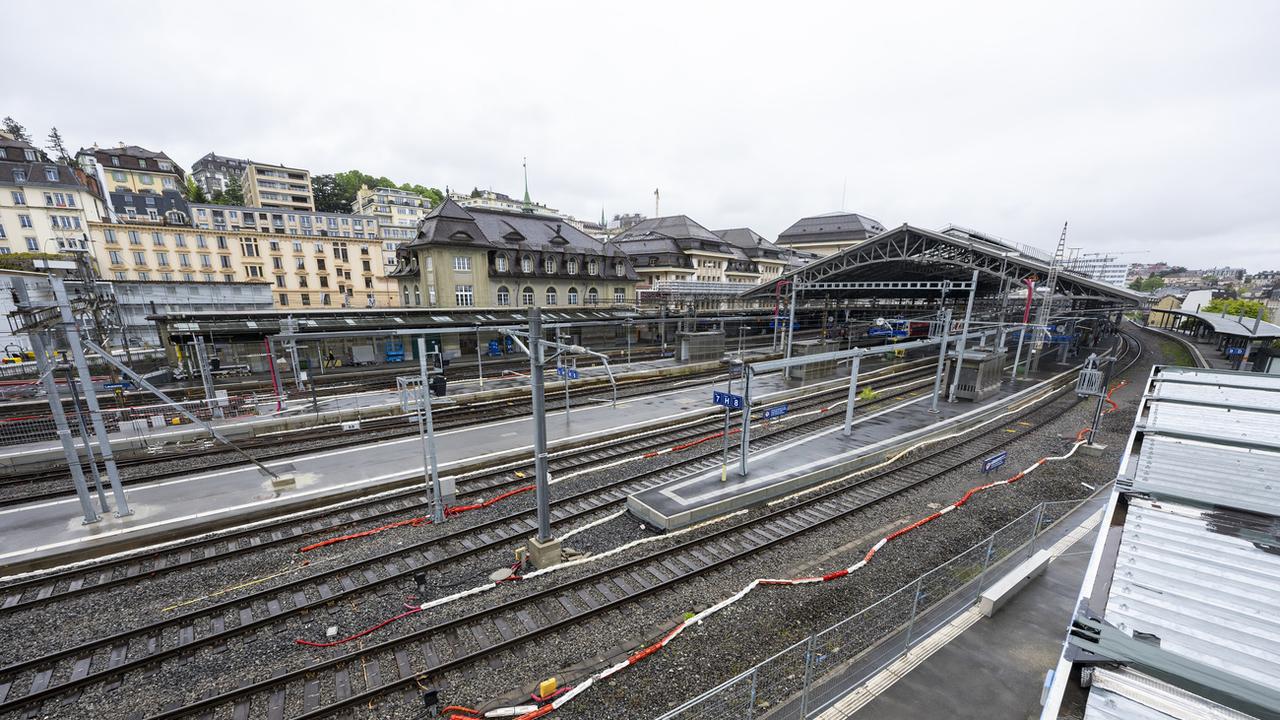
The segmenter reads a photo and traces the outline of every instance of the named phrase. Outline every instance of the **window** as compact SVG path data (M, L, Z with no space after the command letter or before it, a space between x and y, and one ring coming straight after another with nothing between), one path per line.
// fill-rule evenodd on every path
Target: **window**
M272 265L274 270L282 270L283 268L282 258L278 257L272 257Z
M508 269L508 261L506 256L501 254L495 255L495 270L498 272L506 272Z
M300 258L295 258L295 270L300 271L305 271L306 267L304 258L298 257Z
M175 238L175 246L179 248L185 248L186 244L184 235L180 233L175 233L174 240Z
M428 301L430 305L434 307L437 303L437 298L436 289L434 285L430 285L432 286L428 286Z
M329 293L321 293L321 301L322 305L326 305L327 306L331 304L331 297Z
M153 232L152 235L153 245L157 247L164 247L165 245L162 233L158 232Z
M33 226L32 221L30 215L21 214L23 215L19 215L20 227L25 228L32 228Z
M25 196L23 191L11 191L11 196L13 201L15 205L26 205Z
M280 252L280 247L279 242L273 239L269 241L269 252Z
M194 274L190 273L183 273L183 282L194 282Z
M458 307L469 307L474 305L473 285L455 285L455 302Z
M133 252L134 263L140 265L145 265L147 261L145 252L139 251Z
M123 271L115 271L115 279L119 281L123 281L127 279L127 272Z
M557 292L554 287L550 287L545 291L546 305L553 306L558 304L557 297Z
M12 172L14 182L21 183L26 181L26 175L25 170L19 169L14 169Z
M228 250L228 245L225 236L216 236L216 245L219 250Z
M371 264L369 260L363 260L362 263L362 270L367 273L371 271ZM348 277L349 279L349 274Z
M500 286L497 290L496 297L498 306L506 306L510 305L510 290L505 286Z
M567 300L568 304L573 305L579 304L579 293L577 287L571 287L567 292Z
M288 306L288 295L285 293L279 293L279 304L282 306Z
M524 306L532 306L534 303L534 291L532 287L526 287L522 290L521 297L521 304Z
M32 252L38 252L40 249L38 240L34 237L26 237L25 239L26 245L28 250Z
M301 288L308 288L308 277L304 275L298 277L298 286Z
M420 306L422 305L421 299L420 288L418 285L414 285L414 304Z
M211 268L211 259L209 255L199 255L201 268Z
M305 306L311 306L310 293L304 293L300 295L301 299L301 304Z
M544 259L544 269L546 273L555 273L556 269L556 260L552 257L548 257Z
M169 266L169 261L167 252L156 252L155 255L158 265L163 266Z
M53 182L57 182L59 178L59 174L57 168L45 168L45 173L47 180Z
M248 277L253 278L260 278L264 277L263 269L261 266L253 265L248 265L245 267Z
M613 295L613 301L617 304L621 304L625 302L626 295L625 294L625 288L614 288Z
M139 176L139 182L145 185L149 185L153 184L154 180L153 176L142 172ZM145 162L144 160L139 162Z
M128 233L129 241L130 245L141 245L140 233L138 231L130 230Z
M293 252L298 253L302 253L302 243L299 241L293 241L292 246Z
M321 276L319 279L319 287L326 289L329 287L329 280L328 276Z
M106 228L104 232L105 241L110 244L118 244L116 233L114 229Z
M259 248L256 238L248 237L242 237L240 240L240 245L242 253L245 257L257 257L259 254Z
M219 259L221 268L226 269L231 269L231 258L227 256L220 256Z
M364 277L364 287L367 289L373 289L373 277Z
M588 261L587 266L587 272L589 275L594 276L598 274L598 262L593 259Z
M620 261L615 261L614 266L614 274L621 277L624 273L624 264Z
M566 266L567 272L570 274L577 274L578 270L578 260L572 258L567 261Z
M317 271L327 271L325 258L317 258L315 262Z
M169 272L161 273L161 280L167 282L171 282L173 279L173 274Z
M138 279L141 281L150 281L151 279L150 273L145 271L139 271L138 274Z
M177 256L179 261L179 266L185 268L190 267L190 255L183 253Z
M24 149L24 155L25 159L29 162L36 162L37 158L35 150L31 149Z
M599 294L596 288L588 288L586 299L586 304L591 305L597 305L599 302Z
M139 159L138 163L140 168L145 168L147 167L146 160L144 159Z
M175 184L173 179L166 176L161 178L163 187L167 189L175 189Z
M114 166L119 166L120 164L119 157L115 156L111 156L111 161Z
M282 289L286 287L286 277L282 275L276 275L275 278L275 283L277 287Z
M205 236L201 235L197 235L196 240L197 248L201 249L205 249L208 247L207 242Z

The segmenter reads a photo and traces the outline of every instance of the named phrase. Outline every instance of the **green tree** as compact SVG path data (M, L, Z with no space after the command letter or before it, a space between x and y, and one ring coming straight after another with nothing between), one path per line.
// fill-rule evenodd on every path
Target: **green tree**
M324 212L350 212L350 205L343 206L335 176L330 174L312 176L312 187L316 210Z
M1265 306L1261 301L1223 298L1215 298L1203 308L1204 311L1220 313L1225 311L1228 316L1238 316L1242 315L1247 318L1256 318L1261 312L1261 317L1264 321L1269 319Z
M1163 278L1153 274L1146 278L1136 279L1128 285L1130 289L1140 292L1152 292L1164 286L1165 282Z
M47 145L48 152L59 162L63 164L69 165L73 164L73 158L67 149L60 133L55 125L51 130L48 136Z
M184 191L184 195L188 201L195 203L208 203L209 199L206 194L203 188L197 183L192 175L187 175Z
M8 115L3 120L3 130L17 140L30 143L31 139L25 127Z
M221 204L236 206L241 206L245 204L242 186L239 177L233 174L228 181L227 187L221 196L223 200Z

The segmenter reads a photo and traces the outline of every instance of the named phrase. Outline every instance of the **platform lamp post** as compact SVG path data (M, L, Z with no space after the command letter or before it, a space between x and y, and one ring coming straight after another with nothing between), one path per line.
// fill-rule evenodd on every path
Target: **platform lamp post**
M623 324L626 337L626 352L628 369L632 365L631 340L634 324L634 319L629 317L624 319Z

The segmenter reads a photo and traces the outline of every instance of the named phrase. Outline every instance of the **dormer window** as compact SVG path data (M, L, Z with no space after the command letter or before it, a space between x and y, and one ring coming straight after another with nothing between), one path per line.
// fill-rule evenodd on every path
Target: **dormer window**
M525 273L531 273L532 271L533 261L531 257L527 255L521 257L521 271Z
M120 166L120 162L118 157L117 156L113 156L112 155L111 160L113 166Z
M594 276L598 274L598 262L593 259L588 261L587 266L587 271L588 275Z
M556 261L554 257L546 257L544 260L544 269L546 273L556 273Z
M506 256L501 254L495 256L494 264L496 272L508 272L508 260Z
M577 274L578 270L578 261L572 258L567 261L566 265L567 267L567 272L570 274Z
M614 274L617 276L624 276L624 263L620 261L615 261L614 266Z
M25 159L29 162L36 162L37 158L35 150L31 149L25 149L24 152Z

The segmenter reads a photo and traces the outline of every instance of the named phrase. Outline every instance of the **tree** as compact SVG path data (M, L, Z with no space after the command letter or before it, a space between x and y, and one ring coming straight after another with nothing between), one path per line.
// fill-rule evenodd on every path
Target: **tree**
M48 136L47 145L47 150L61 163L67 165L73 164L73 158L66 148L63 139L55 125L51 130Z
M1140 292L1153 292L1165 285L1165 280L1161 277L1154 274L1144 279L1140 278L1135 280L1128 285L1130 289Z
M239 177L233 174L227 183L227 187L223 194L223 204L237 206L241 206L245 204L242 186Z
M208 203L209 199L206 194L203 188L197 183L192 175L187 175L184 191L184 195L188 201L195 203Z
M312 176L312 187L316 210L324 212L350 212L350 205L343 205L336 180L334 174L325 174Z
M1215 298L1208 303L1202 310L1208 312L1220 313L1224 312L1229 316L1238 317L1242 315L1247 318L1256 318L1260 312L1264 321L1269 319L1265 306L1261 301L1237 299Z
M17 140L30 143L31 139L25 127L8 115L3 120L3 130Z

